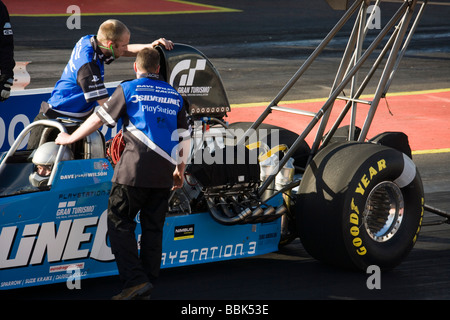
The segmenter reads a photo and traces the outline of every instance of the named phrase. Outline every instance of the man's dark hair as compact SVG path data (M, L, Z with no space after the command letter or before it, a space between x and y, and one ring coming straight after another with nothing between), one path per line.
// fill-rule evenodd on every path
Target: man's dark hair
M155 73L160 63L160 55L158 51L156 49L152 48L145 48L138 52L136 59L136 63L138 68L144 71L151 73Z

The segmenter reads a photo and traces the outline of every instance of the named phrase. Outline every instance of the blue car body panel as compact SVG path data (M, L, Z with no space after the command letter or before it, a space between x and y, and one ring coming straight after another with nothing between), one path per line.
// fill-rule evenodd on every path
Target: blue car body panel
M65 282L72 274L70 266L75 266L80 272L81 279L113 275L117 274L116 264L107 239L107 205L113 172L111 164L105 159L62 161L56 169L55 179L50 190L14 195L0 198L0 286L2 290L55 283ZM166 268L261 255L277 250L280 237L280 219L268 223L246 224L227 226L220 224L213 219L207 211L188 215L166 216L163 238L163 251L161 267ZM138 215L136 231L138 244L141 232ZM276 206L283 202L281 196L272 200L271 204Z

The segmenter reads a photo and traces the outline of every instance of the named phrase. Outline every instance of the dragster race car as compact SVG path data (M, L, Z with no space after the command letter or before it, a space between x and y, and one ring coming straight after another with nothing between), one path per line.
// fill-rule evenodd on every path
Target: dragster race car
M69 133L81 124L73 119L37 120L30 124L21 132L8 152L2 154L0 168L0 210L1 214L0 253L0 289L8 289L66 281L71 274L67 271L78 268L81 279L117 274L116 265L108 243L106 222L107 216L107 206L114 166L120 156L120 133L108 143L99 130L70 147L71 158L64 158L64 147L59 147L50 175L44 183L34 181L37 161L34 161L39 149L31 150L21 148L32 129L37 126L45 126L39 145L45 147L53 129ZM247 148L243 150L230 146L224 149L232 151L240 163L204 165L204 161L218 157L218 153L204 152L202 145L207 140L202 122L194 131L194 139L204 139L194 144L196 155L186 173L186 183L182 189L172 193L164 228L163 251L161 267L165 268L259 255L277 250L280 239L281 229L279 218L286 210L281 195L263 202L254 194L260 181L258 161L248 162L251 150ZM196 73L194 86L188 86L196 96L190 99L192 120L197 123L196 114L216 116L225 114L230 108L216 71L207 58L195 49L178 43L173 51L163 53L162 65L172 72L164 74L171 80L179 73L178 83L189 85L193 80L186 77L192 62L200 72ZM202 96L196 83L205 83L211 94ZM217 106L212 110L204 111L203 106L211 103ZM140 228L138 215L136 222L139 243ZM211 134L215 144L220 136ZM220 103L207 101L213 99L221 99ZM239 154L245 156L240 161ZM195 100L201 100L201 106Z
M161 75L178 90L189 104L189 114L193 127L190 161L186 169L184 186L171 194L164 227L161 267L166 268L255 256L277 251L279 247L298 237L309 254L319 260L336 266L365 271L369 265L376 265L383 269L390 269L402 262L413 247L420 230L425 206L423 188L419 173L412 159L407 137L402 132L386 132L368 140L366 136L380 97L385 94L403 52L398 53L417 1L406 1L363 54L360 46L364 41L365 32L356 32L366 26L363 14L358 15L328 100L316 113L286 108L278 105L284 96L346 22L358 11L365 13L367 1L357 0L350 8L288 83L255 122L226 123L225 117L231 110L219 73L205 55L192 46L177 44L171 52L159 47L161 55ZM65 282L76 268L82 279L114 275L117 271L107 234L107 206L114 166L120 155L120 133L107 142L100 130L69 147L73 157L64 158L65 147L60 146L49 177L44 186L31 182L36 166L33 161L37 151L24 149L29 132L36 126L46 126L39 144L51 143L49 130L72 132L80 123L71 119L36 121L25 127L11 147L0 159L0 290ZM389 50L393 52L388 57L365 122L360 130L353 121L347 126L340 125L346 113L358 103L365 103L360 96ZM266 116L275 111L311 116L312 120L302 133L298 134L286 129L263 123ZM387 34L394 30L360 87L354 90L356 73ZM347 100L341 116L329 131L325 132L329 113L336 99ZM320 121L316 138L310 147L304 139ZM343 97L338 95L352 82L351 96ZM136 235L139 244L140 228L138 215L136 221Z

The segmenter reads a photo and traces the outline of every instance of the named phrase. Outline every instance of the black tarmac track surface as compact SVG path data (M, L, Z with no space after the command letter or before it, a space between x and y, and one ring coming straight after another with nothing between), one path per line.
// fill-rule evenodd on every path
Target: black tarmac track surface
M426 212L423 227L415 247L403 263L392 271L381 274L381 288L370 289L367 284L371 274L350 272L325 265L310 257L298 239L277 252L254 258L164 270L152 294L152 300L180 300L171 307L169 302L161 305L172 310L168 313L181 314L183 307L195 306L208 305L204 300L372 300L450 300L450 225L441 221L445 219ZM115 16L128 25L132 32L131 43L147 43L161 36L197 47L207 55L220 72L231 103L261 102L271 100L340 17L343 12L331 10L323 1L288 0L276 1L262 0L256 1L203 0L202 3L243 10L241 12L152 16ZM29 88L53 87L69 58L74 43L83 35L95 33L99 24L108 17L82 16L80 30L67 30L65 17L42 18L38 17L12 17L16 38L16 60L33 62L27 66L32 78ZM396 92L449 88L450 81L450 6L429 6L390 90ZM51 286L0 292L2 299L60 300L82 299L87 300L108 299L121 290L118 276L82 281L80 290L68 290L65 283ZM427 204L450 212L450 152L413 155L424 182ZM329 62L339 58L344 45L337 42L292 95L292 99L321 98L328 95L330 89L322 85L323 78L332 73L326 68ZM134 78L131 58L121 58L106 68L106 82ZM296 311L296 301L290 301L286 307ZM281 307L266 301L273 311ZM371 309L373 313L384 314L389 311ZM225 302L215 302L225 312ZM385 16L388 12L381 12L382 23ZM158 307L158 302L152 302L151 306Z

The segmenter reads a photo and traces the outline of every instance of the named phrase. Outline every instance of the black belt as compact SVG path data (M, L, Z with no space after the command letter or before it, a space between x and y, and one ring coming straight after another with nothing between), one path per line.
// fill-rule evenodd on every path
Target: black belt
M40 112L49 119L66 118L71 118L83 120L87 119L93 112L93 111L88 114L84 116L77 117L73 116L69 116L58 112L51 108L49 104L45 101L44 100L41 104Z

